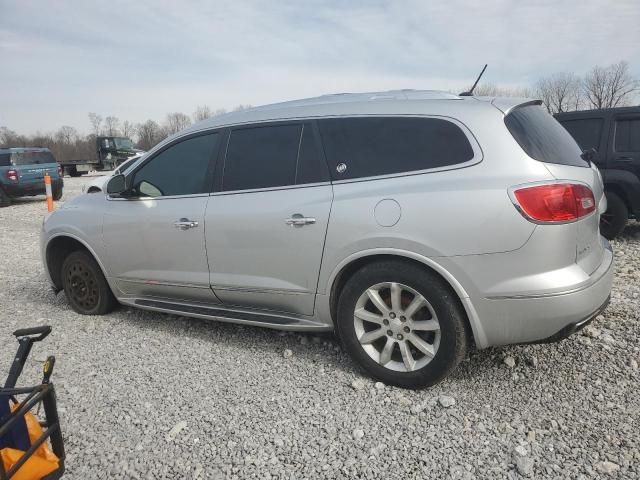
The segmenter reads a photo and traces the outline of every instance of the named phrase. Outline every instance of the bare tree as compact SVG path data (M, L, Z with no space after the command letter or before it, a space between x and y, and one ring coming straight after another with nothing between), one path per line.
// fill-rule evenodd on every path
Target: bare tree
M103 120L102 116L92 112L88 114L90 122L91 123L94 135L96 136L100 135L101 131L102 120Z
M505 97L511 97L526 98L532 96L532 92L527 88L513 88L505 87L489 83L482 83L477 85L473 93L476 96ZM470 86L463 91L469 91L471 87Z
M175 112L167 114L165 128L167 137L168 136L175 134L191 125L191 121L189 117L185 114L180 112Z
M582 91L582 81L578 76L572 73L563 72L554 74L550 76L541 78L536 84L535 93L544 103L549 113L553 113L565 112L579 109L584 102Z
M634 92L640 88L640 84L638 79L633 78L629 71L628 63L624 61L606 67L596 66L586 74L583 85L584 91L588 102L591 108L601 109L627 105L631 102Z
M104 121L105 125L105 131L106 135L111 136L115 136L119 135L119 123L120 123L118 118L114 116L107 116Z
M138 124L136 128L138 136L138 147L144 150L149 150L160 141L163 137L160 126L154 120L148 120L144 123Z
M19 144L19 137L16 132L11 130L5 126L0 126L0 145L7 147L16 146Z
M125 137L132 138L136 133L136 126L132 123L127 120L125 120L122 124L122 135Z
M211 117L213 113L210 107L206 105L201 105L203 106L198 106L196 110L193 114L192 117L193 117L193 121L196 122L204 120Z
M227 113L227 110L223 108L219 108L221 109L217 109L213 112L212 116L217 116L222 115Z
M76 129L70 126L62 126L56 133L55 137L57 142L68 145L74 144L78 139L79 135Z
M243 105L245 104L241 104L234 107L232 111L235 112L242 111L248 109L252 107L253 106L249 104Z

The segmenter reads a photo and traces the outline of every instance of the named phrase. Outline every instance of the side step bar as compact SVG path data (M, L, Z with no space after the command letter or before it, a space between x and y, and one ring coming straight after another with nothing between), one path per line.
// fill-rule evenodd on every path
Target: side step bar
M133 305L146 309L170 313L181 314L198 318L204 318L243 324L248 324L286 330L310 330L323 331L332 330L332 327L309 319L292 317L285 314L272 314L232 310L207 306L189 305L165 301L144 299L135 299Z

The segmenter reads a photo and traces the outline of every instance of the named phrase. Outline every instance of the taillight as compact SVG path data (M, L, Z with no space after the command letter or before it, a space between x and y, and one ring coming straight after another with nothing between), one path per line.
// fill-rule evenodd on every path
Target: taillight
M555 184L546 184L517 188L512 192L523 215L532 221L546 223L561 223L573 221L588 215L596 209L596 203L593 193L589 187L582 184L559 183Z
M7 170L5 174L8 180L16 182L18 181L18 174L17 170L13 169L9 169L11 170Z

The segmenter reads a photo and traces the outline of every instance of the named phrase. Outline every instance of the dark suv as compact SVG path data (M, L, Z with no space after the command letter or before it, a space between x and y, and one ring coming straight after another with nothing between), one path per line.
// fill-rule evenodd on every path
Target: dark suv
M601 217L601 233L611 240L623 230L628 219L633 218L640 219L640 106L607 109L571 112L556 114L556 118L574 138L583 150L595 149L594 161L599 168L603 177L608 205L607 211Z
M6 148L0 150L0 208L10 205L12 197L31 196L45 193L44 175L48 173L51 178L53 199L57 201L62 197L63 187L62 170L52 154L47 148Z

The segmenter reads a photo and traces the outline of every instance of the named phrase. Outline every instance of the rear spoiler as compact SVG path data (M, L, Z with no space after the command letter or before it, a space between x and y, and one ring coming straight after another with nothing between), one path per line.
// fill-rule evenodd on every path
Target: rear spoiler
M510 113L513 109L530 105L542 105L542 100L531 99L523 98L515 98L502 97L498 98L494 98L491 102L495 107L501 111L506 115Z

